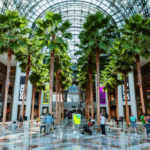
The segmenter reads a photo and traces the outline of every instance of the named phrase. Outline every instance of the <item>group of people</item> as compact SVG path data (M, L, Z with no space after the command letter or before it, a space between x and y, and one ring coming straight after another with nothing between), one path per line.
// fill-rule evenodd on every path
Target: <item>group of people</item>
M140 118L141 121L143 126L143 130L144 132L146 128L146 132L148 136L150 132L150 115L146 114L142 114ZM100 117L101 131L104 136L106 134L105 130L106 118L105 117L101 112ZM137 126L136 121L137 123L137 118L132 114L131 113L130 120L130 125L134 130L135 128L137 132ZM94 125L90 119L89 125L88 123L86 130L90 133L89 127L95 125L95 122Z
M146 132L148 136L150 132L150 115L146 114L143 113L140 117L141 123L142 121L143 131L146 129ZM130 119L131 127L137 129L136 121L138 120L136 118L132 113Z
M143 113L140 118L141 121L143 126L143 131L146 127L146 130L147 136L150 132L150 114L148 115L149 114L145 114Z
M81 114L82 117L85 116L85 110L83 109L84 110L80 109L75 109L69 110L65 109L64 112L64 118L72 119L72 114L74 113Z
M45 115L42 119L43 119L42 122L41 126L40 127L40 133L41 133L43 129L44 131L44 133L49 134L50 133L50 129L52 129L54 125L54 119L52 115L50 114Z

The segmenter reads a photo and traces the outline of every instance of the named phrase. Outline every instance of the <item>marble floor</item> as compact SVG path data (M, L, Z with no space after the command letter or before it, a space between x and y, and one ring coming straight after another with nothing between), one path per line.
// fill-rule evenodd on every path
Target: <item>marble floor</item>
M114 128L108 129L108 126L106 129L107 133L106 136L101 135L101 133L96 130L94 130L92 135L85 134L83 135L80 128L69 125L61 125L57 126L55 130L51 131L50 134L46 135L44 134L40 134L39 130L39 126L29 127L30 126L26 123L23 128L14 130L15 129L9 128L1 129L0 134L0 150L121 150L119 149L126 150L150 150L150 137L141 132L136 133L128 131L124 132L117 130Z

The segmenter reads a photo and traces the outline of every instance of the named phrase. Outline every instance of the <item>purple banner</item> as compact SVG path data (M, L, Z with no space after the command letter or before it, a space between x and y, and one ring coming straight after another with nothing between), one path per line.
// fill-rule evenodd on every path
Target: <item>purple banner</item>
M100 104L106 104L106 94L104 90L104 87L99 87L100 100Z

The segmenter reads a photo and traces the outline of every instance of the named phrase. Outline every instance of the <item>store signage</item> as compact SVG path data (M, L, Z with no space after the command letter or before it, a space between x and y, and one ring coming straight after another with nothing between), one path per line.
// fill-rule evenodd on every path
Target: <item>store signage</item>
M20 84L19 95L19 99L20 101L23 100L23 95L25 83L25 76L21 76L20 80Z
M130 96L129 85L128 78L127 81L127 98L129 102L130 100ZM123 82L122 89L122 98L124 102L125 100L125 87Z
M46 85L46 89L43 93L43 104L49 104L49 85Z
M104 86L100 86L99 88L100 100L100 104L105 105L106 103L106 92L104 90Z

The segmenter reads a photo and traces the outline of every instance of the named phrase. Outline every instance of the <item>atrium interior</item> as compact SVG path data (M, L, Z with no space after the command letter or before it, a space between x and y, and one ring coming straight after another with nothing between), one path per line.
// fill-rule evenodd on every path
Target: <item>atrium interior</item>
M146 150L150 149L150 45L150 0L0 0L0 149L20 150L35 149L44 150L49 149L76 150L127 149ZM45 118L51 116L53 121L50 123L44 123ZM86 124L89 130L84 132ZM45 130L41 131L44 125ZM93 124L89 128L89 123ZM103 136L103 132L105 127L105 133Z

